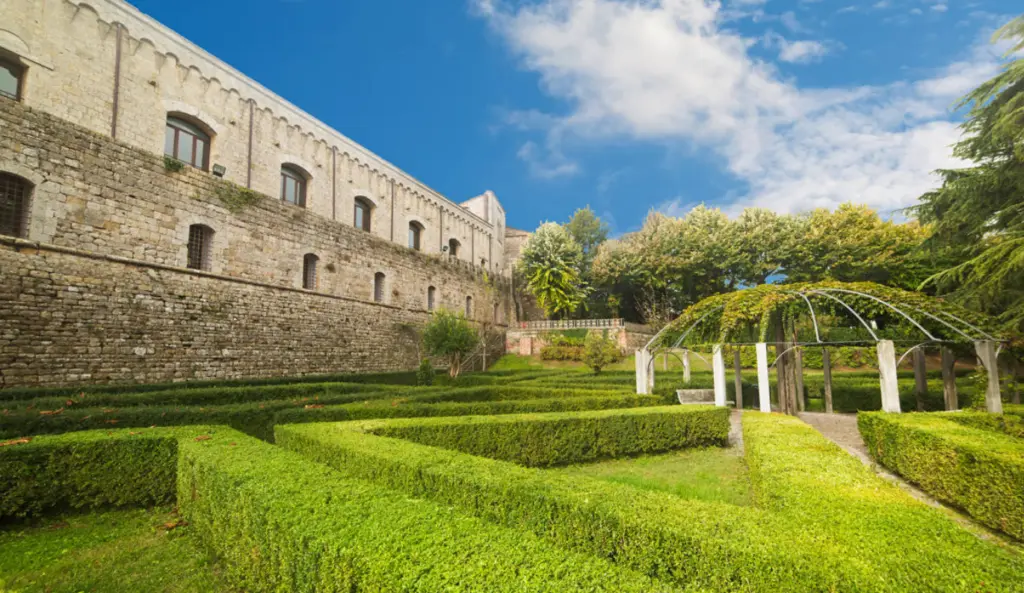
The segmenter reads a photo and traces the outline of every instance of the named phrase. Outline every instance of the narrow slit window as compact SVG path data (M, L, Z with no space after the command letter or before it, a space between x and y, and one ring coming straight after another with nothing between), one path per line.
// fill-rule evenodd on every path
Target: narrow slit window
M374 291L373 293L374 301L378 303L383 303L385 294L385 274L380 272L375 274L374 281Z
M214 231L206 225L196 224L190 226L187 248L187 268L208 271L211 269L211 250Z
M465 302L465 314L467 318L472 316L472 297L467 295Z
M432 311L435 309L436 289L434 286L429 286L427 292L427 307L428 311Z
M303 288L307 290L316 290L318 287L318 257L314 254L306 254L303 259Z

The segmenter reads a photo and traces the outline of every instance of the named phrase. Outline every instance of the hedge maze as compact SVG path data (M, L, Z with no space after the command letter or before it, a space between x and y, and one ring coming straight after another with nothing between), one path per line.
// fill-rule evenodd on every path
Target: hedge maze
M983 539L881 478L797 418L746 411L742 426L754 506L697 500L545 468L696 448L727 446L731 411L723 408L671 405L667 385L654 395L633 395L619 377L526 371L472 375L456 386L413 387L405 376L338 377L246 384L163 386L133 391L1 392L0 521L11 523L76 510L175 504L199 547L213 554L231 586L249 592L376 591L607 591L611 592L1024 591L1024 558L1018 549ZM956 414L862 414L860 424L874 456L986 524L1021 537L1021 418L965 412Z

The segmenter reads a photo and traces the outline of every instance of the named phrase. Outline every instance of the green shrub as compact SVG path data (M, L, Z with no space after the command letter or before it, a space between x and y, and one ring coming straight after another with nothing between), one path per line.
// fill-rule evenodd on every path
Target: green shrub
M1000 415L981 412L962 411L957 413L941 414L944 419L967 426L1004 433L1008 435L1024 439L1024 418L1011 414Z
M454 312L444 309L440 309L432 314L430 320L423 329L422 338L424 349L431 356L443 358L448 362L449 376L453 378L460 376L462 361L479 345L479 338L477 333L463 314Z
M225 576L233 587L253 593L404 591L429 593L483 591L504 593L521 592L599 591L637 593L649 591L668 593L672 588L606 561L558 549L528 533L497 526L429 502L417 501L367 482L349 478L295 454L223 428L155 430L140 434L118 431L45 437L0 449L0 472L13 466L8 459L54 460L65 469L74 469L78 453L84 453L86 465L70 476L53 471L47 477L50 487L66 494L49 498L50 506L71 503L82 507L111 504L150 504L176 492L178 508L203 544L221 560ZM0 496L5 509L16 508L23 514L45 506L10 505L8 474L2 474ZM122 463L131 460L134 470L126 474Z
M584 337L572 337L556 334L550 334L548 343L541 348L540 356L542 360L552 360L579 361L583 360L584 350Z
M992 430L981 429L966 425L986 423L961 413L937 414L894 414L871 413L858 415L858 425L873 458L938 499L963 509L980 522L1024 540L1024 441ZM993 424L1000 422L993 416Z
M363 429L380 435L401 438L427 445L453 449L476 455L509 461L532 467L540 467L592 461L597 459L663 452L683 447L722 445L726 444L729 428L729 410L722 408L698 407L681 409L660 407L628 410L616 410L536 415L513 415L383 421L365 424Z
M341 421L365 419L488 415L579 411L661 406L663 402L660 397L649 395L614 395L605 396L470 402L457 402L390 404L378 402L370 405L343 405L312 409L293 408L275 413L273 424Z
M621 354L615 342L602 336L599 332L590 332L585 340L583 360L587 366L593 370L595 374L599 374L604 367L613 364L622 358Z
M434 385L435 373L433 365L429 359L424 358L421 362L417 371L417 385L422 386L429 386Z

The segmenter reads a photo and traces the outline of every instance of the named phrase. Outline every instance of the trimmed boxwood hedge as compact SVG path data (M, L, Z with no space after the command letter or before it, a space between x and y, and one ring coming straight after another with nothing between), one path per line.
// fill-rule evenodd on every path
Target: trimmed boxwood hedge
M203 543L222 561L225 576L234 587L255 593L416 591L425 593L472 592L665 592L675 589L604 560L561 550L532 535L462 515L431 502L415 500L364 481L348 478L326 467L226 428L186 429L154 429L135 433L123 431L79 433L38 439L0 449L0 508L34 511L69 503L81 507L111 504L145 504L165 500L176 492L179 510ZM9 493L9 479L22 477L16 465L27 460L55 464L45 480L51 489L63 493L31 508ZM76 469L62 481L61 468ZM135 471L125 472L127 462Z
M729 409L704 407L678 407L667 407L524 415L476 416L369 422L362 425L362 429L378 435L400 438L427 445L452 449L475 455L508 461L531 467L543 467L593 461L598 459L663 452L684 447L726 445L729 429Z
M982 412L963 411L956 413L942 414L943 419L980 429L991 430L1024 439L1024 418L1011 414L999 415Z
M880 478L801 421L779 415L743 414L748 451L754 450L753 470L761 509L698 501L589 478L571 477L366 432L371 427L405 422L358 422L277 427L279 443L348 474L373 480L411 496L426 497L498 523L525 528L564 547L609 558L656 577L683 585L718 591L904 591L972 590L1018 591L1023 559L967 532L940 513L921 504Z
M654 396L639 396L613 392L558 390L531 388L484 387L463 389L422 389L418 390L324 394L310 397L213 406L145 405L122 407L67 407L58 412L34 407L0 410L0 438L5 438L105 428L223 424L264 440L273 440L273 425L283 421L278 418L283 414L286 422L299 422L396 417L495 414L603 409L660 405L661 400Z
M967 426L973 420L950 421L963 413L897 415L876 413L858 415L858 425L873 459L914 483L936 498L963 509L981 523L1024 540L1024 443L1021 439L994 431Z

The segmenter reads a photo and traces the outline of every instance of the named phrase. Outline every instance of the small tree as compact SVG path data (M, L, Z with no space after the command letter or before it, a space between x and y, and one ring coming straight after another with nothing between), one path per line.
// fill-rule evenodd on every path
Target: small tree
M424 386L430 386L434 384L435 373L433 365L429 359L423 358L421 362L416 374L417 381L417 385Z
M479 339L476 331L470 324L463 314L441 309L434 313L431 319L423 329L423 342L424 348L429 355L443 357L448 361L450 377L456 378L461 371L461 365L465 357L477 346Z
M600 332L592 331L587 334L584 345L584 352L583 359L586 365L592 369L595 374L599 374L603 367L616 362L622 357L617 346L613 340L605 338Z

